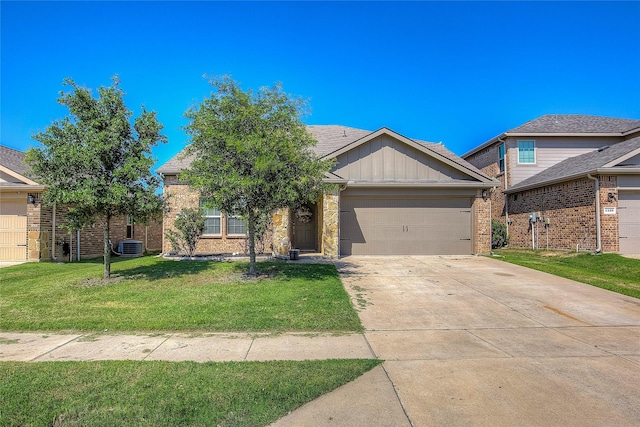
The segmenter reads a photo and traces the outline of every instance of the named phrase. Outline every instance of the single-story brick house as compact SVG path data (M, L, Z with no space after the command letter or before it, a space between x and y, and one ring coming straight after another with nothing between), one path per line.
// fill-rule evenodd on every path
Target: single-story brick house
M67 206L42 206L41 198L46 186L40 184L30 173L29 168L24 161L25 153L0 145L0 262L11 261L47 261L51 260L64 261L102 257L103 253L103 232L101 223L70 233L62 228L67 210ZM142 251L160 251L162 241L162 224L158 221L147 224L133 224L127 216L112 219L110 226L111 238L116 250L120 241L133 239L142 242Z
M307 127L317 141L316 153L319 157L335 159L335 164L324 180L333 185L318 201L296 212L282 209L274 214L270 250L277 255L286 255L291 248L320 253L329 258L351 255L472 254L489 253L491 236L489 192L498 184L473 166L452 153L441 144L413 140L386 128L374 132L337 125ZM199 242L198 251L208 253L243 252L245 243L244 230L236 218L227 218L223 212L210 210L207 215L207 230ZM180 153L156 170L164 176L164 190L169 208L164 218L165 231L172 228L176 215L182 208L199 206L199 194L178 179L179 172L189 166ZM172 248L165 237L162 251L169 252Z
M507 224L511 247L519 247L616 252L628 254L640 253L640 120L635 120L583 115L545 115L499 135L463 155L465 159L489 176L499 180L500 186L492 195L492 217Z

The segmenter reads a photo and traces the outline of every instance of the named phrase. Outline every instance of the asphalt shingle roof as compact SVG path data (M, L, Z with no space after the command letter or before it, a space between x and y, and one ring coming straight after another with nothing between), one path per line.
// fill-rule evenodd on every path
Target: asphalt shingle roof
M339 150L350 144L371 134L371 131L338 125L308 125L307 129L317 141L315 151L318 156L322 157ZM428 149L441 155L471 171L484 175L481 171L450 151L441 144L425 141L413 140L423 145ZM168 174L174 174L188 167L193 157L182 158L183 150L167 162L157 169L157 173Z
M549 114L527 122L522 125L508 131L508 133L623 133L631 130L640 128L640 120L627 119L585 115L561 114L557 115Z
M631 152L640 149L640 137L636 137L631 139L608 146L594 151L570 158L550 167L527 179L520 182L507 190L506 192L511 193L522 189L540 187L547 183L556 182L569 177L584 175L597 170Z
M0 164L5 167L25 177L32 179L30 170L29 166L25 162L26 153L4 146L0 145Z

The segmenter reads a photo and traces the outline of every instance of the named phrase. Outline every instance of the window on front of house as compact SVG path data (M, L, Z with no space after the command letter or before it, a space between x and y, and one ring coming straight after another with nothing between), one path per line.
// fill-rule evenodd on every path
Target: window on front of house
M246 235L246 221L236 216L227 216L227 235Z
M205 229L203 235L212 235L221 236L221 213L219 209L215 208L209 208L204 205L204 201L201 201L200 203L203 214L205 217Z
M498 146L499 158L499 170L500 172L504 172L505 162L505 148L504 144L502 144Z
M535 164L535 141L518 141L518 164Z

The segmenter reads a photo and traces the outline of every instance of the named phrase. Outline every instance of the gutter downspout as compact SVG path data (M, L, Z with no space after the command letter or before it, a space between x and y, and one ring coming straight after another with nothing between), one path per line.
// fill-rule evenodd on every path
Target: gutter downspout
M597 246L595 252L595 253L599 253L602 251L601 246L601 231L600 208L600 204L599 195L600 189L599 178L593 177L590 173L586 175L588 179L595 181L595 191L596 225L596 242Z
M80 244L80 230L78 229L76 233L76 238L77 256L77 261L80 261L81 259L81 255L80 249L81 251Z
M501 138L498 138L497 141L502 144L503 144L504 148L504 191L508 190L508 169L507 142ZM508 202L509 196L505 194L505 212L506 232L509 237L509 227L510 223L509 216L509 207Z
M54 201L53 205L52 216L52 223L51 244L52 261L57 261L56 254L56 204Z

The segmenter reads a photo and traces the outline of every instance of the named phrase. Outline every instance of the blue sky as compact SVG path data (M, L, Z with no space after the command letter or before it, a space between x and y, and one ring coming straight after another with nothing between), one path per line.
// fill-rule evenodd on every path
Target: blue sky
M0 2L1 28L1 144L24 151L35 143L30 136L68 113L56 101L65 76L91 89L111 84L110 77L119 74L129 108L139 114L141 104L157 113L170 142L153 150L159 167L189 142L180 127L185 126L184 112L211 92L204 75L229 74L247 90L282 82L286 92L308 99L312 113L304 121L309 124L339 124L373 131L385 126L412 138L442 143L459 155L498 134L544 114L587 114L640 119L640 2L231 2L18 2Z

